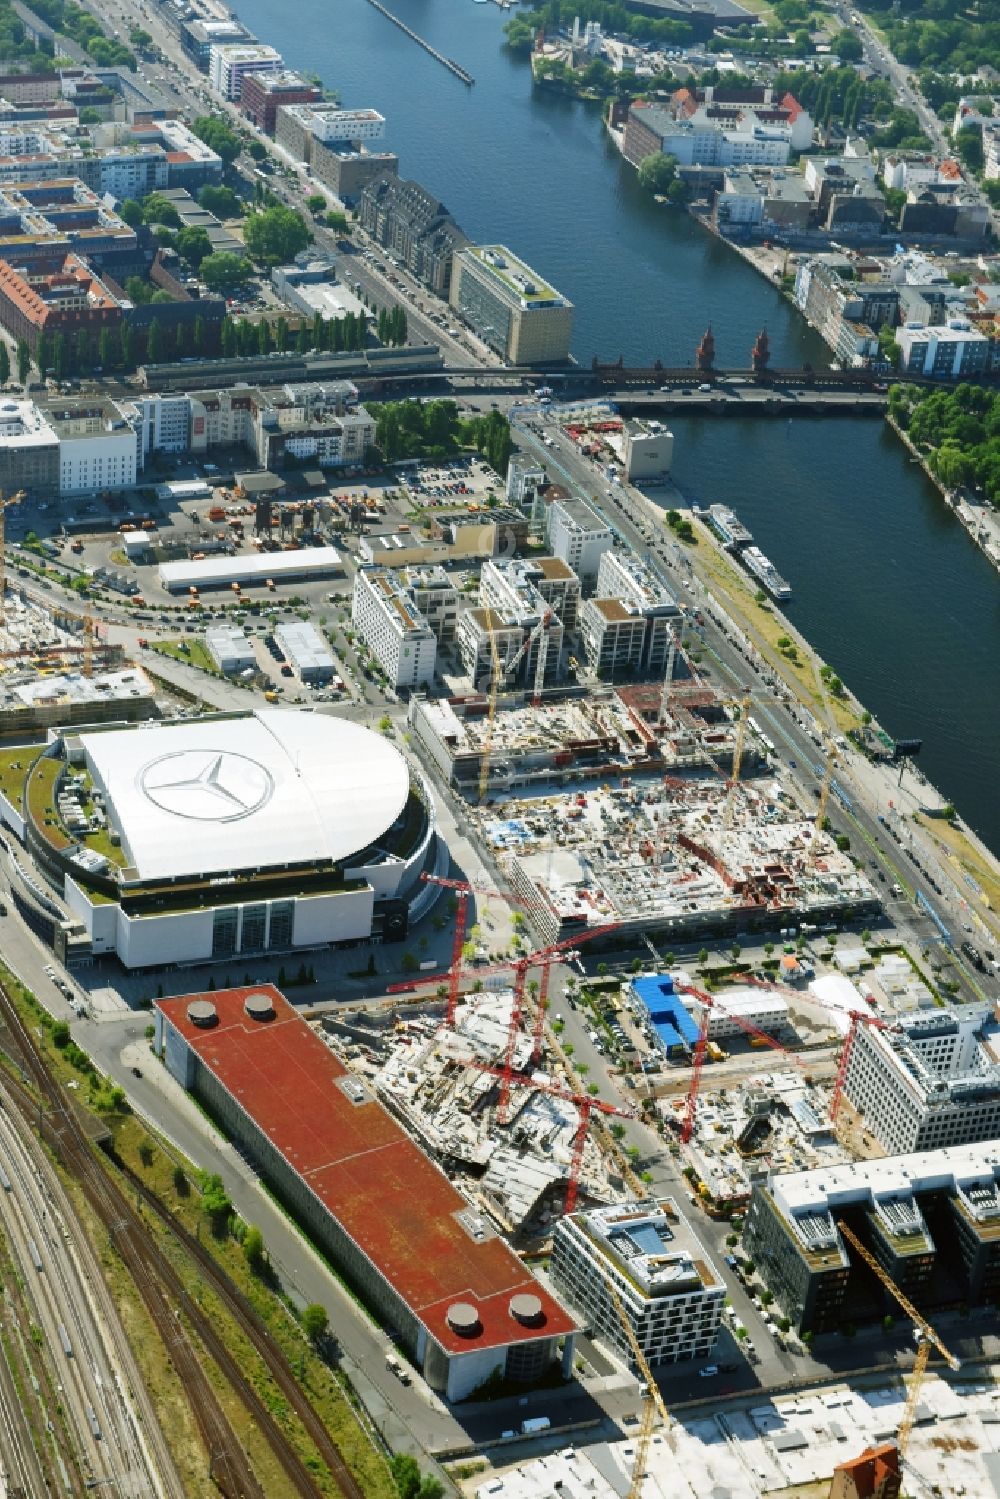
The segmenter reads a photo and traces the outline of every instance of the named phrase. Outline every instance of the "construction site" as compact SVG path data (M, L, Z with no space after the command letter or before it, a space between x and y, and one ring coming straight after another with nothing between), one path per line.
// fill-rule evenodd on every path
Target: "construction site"
M719 774L681 777L644 774L586 783L578 791L496 798L471 814L543 940L552 941L587 928L615 924L621 935L658 933L678 939L787 925L794 918L828 923L850 911L859 918L878 909L878 899L872 884L821 827L822 817L807 817L782 779L775 774L757 782L737 781Z
M660 689L637 686L542 693L537 699L526 693L498 695L491 717L489 696L481 693L451 699L413 699L409 718L421 743L448 785L472 801L482 788L487 796L502 795L522 787L566 785L590 777L693 769L711 762L728 771L733 763L736 728L709 687L660 714ZM764 763L756 745L748 745L744 760L748 771Z
M446 1023L445 1003L342 1012L322 1018L317 1030L349 1068L369 1081L379 1099L429 1155L440 1163L473 1204L490 1215L505 1233L524 1243L547 1239L570 1194L601 1204L619 1200L625 1183L591 1138L586 1128L592 1110L626 1114L586 1095L578 1098L564 1076L532 1066L533 1039L516 1026L517 994L510 987L469 994L456 1012L454 1027Z

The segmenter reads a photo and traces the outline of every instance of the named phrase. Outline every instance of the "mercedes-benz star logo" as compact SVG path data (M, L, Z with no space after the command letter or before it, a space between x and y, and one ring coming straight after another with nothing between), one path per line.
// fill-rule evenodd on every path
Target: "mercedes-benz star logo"
M162 811L184 818L202 821L227 822L242 819L257 811L270 799L274 783L268 771L258 762L238 753L207 750L182 750L161 756L148 763L138 774L138 785L146 797Z

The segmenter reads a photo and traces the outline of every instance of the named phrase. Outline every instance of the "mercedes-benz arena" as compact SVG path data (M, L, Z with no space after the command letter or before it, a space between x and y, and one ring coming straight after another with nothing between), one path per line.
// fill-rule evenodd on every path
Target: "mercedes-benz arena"
M261 985L157 1001L155 1046L172 1075L199 1100L224 1131L245 1150L273 1192L387 1328L391 1326L431 1387L456 1402L498 1379L527 1387L545 1378L559 1358L564 1376L572 1376L576 1322L476 1210L374 1097L367 1081L349 1072L272 985Z
M33 856L87 930L94 955L116 954L127 969L222 959L242 954L288 951L379 937L397 941L406 936L409 902L435 853L435 820L430 792L387 738L341 718L281 709L63 735L30 767L25 784L26 839Z

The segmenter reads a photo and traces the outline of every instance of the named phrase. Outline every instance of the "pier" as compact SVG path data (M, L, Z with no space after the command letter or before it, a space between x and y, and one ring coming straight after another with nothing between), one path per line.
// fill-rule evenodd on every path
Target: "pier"
M395 25L436 60L468 86L475 84L475 78L453 60L442 54L378 0L367 0L372 6Z

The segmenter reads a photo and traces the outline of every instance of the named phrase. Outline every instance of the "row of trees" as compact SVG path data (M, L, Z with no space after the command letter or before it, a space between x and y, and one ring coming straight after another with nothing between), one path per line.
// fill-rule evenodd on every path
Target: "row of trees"
M192 324L181 324L172 329L155 318L148 327L144 348L134 329L128 324L101 329L95 341L89 330L81 329L72 337L60 330L50 334L43 330L38 336L33 360L25 339L18 339L15 356L18 382L23 386L27 382L33 361L41 379L49 375L57 380L91 373L95 370L133 369L140 357L155 362L210 353L212 349L205 320L197 316ZM7 385L11 376L11 364L7 344L0 342L0 386Z
M304 320L293 327L283 315L272 323L265 319L257 321L227 317L222 324L221 335L222 353L226 358L265 355L271 352L355 352L365 348L367 341L367 323L363 314L348 314L342 319L325 319L317 312L311 322Z
M629 37L638 41L647 41L660 48L683 47L694 39L693 27L687 21L656 19L650 16L638 14L613 0L545 0L508 22L505 31L508 46L515 51L530 52L536 32L541 28L548 34L570 29L576 16L583 22L591 20L598 21L605 33Z
M381 344L401 347L406 344L408 331L406 310L398 305L390 309L384 308L379 312L377 322L377 335Z

